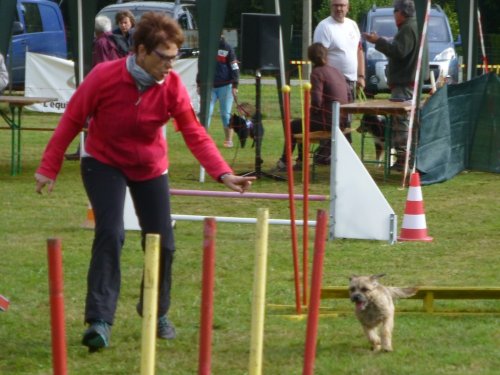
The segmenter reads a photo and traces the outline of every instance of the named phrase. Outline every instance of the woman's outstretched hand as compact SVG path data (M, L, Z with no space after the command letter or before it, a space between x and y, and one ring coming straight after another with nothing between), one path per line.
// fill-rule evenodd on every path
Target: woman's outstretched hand
M225 186L226 186L232 190L243 193L251 188L252 181L256 180L256 176L249 177L239 176L231 174L226 174L222 180Z
M35 176L36 184L36 189L35 189L37 193L42 194L43 187L47 185L47 193L51 193L54 187L55 181L41 174L37 173L35 173L34 178Z

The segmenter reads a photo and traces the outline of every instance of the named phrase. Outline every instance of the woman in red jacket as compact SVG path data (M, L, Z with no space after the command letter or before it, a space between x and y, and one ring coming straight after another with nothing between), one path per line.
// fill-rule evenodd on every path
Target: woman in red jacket
M88 135L85 144L87 155L81 159L81 172L84 185L95 215L95 231L87 283L85 320L90 326L84 333L82 343L92 351L108 346L120 288L120 255L124 239L124 202L128 186L141 227L143 239L147 233L159 233L161 237L160 274L160 285L158 307L158 338L170 339L175 338L175 328L167 318L170 303L171 269L175 247L170 213L167 146L162 127L170 118L174 118L187 146L211 177L225 184L229 189L244 193L250 186L252 177L235 176L229 166L223 159L213 141L196 118L187 92L179 76L171 69L183 40L182 30L174 20L160 13L145 13L138 24L134 36L134 53L125 58L98 64L88 75L73 95L59 124L47 146L35 175L37 192L41 193L45 185L48 192L52 191L58 173L61 167L65 150L81 130L89 117ZM142 314L142 293L137 307L138 313Z

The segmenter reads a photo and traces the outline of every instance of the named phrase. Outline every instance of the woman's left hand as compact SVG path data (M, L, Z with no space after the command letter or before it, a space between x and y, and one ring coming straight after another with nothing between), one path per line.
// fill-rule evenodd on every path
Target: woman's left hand
M222 180L225 186L226 186L232 190L243 193L251 188L252 181L256 180L256 176L247 177L243 176L239 176L231 174L226 174Z

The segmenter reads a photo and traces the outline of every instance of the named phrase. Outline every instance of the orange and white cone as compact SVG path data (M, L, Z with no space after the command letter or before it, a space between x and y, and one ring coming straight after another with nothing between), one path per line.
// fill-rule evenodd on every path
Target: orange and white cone
M421 189L420 182L420 178L418 172L416 172L411 174L410 179L410 183L404 216L400 235L398 238L399 241L422 241L429 242L433 240L433 237L428 236Z
M93 210L91 204L89 203L88 205L86 219L82 226L85 228L90 229L94 229L95 227L95 219Z

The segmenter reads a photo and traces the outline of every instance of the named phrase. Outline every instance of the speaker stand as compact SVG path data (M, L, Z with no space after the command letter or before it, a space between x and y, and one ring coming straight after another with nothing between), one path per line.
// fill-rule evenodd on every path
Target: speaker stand
M275 175L262 171L262 165L263 161L261 157L261 150L262 140L264 132L262 121L261 106L261 75L260 70L256 70L255 76L256 86L256 103L255 107L256 111L253 121L254 136L255 146L255 170L248 172L240 173L241 176L254 176L258 178L267 177L279 181L286 181L286 178L281 176Z

